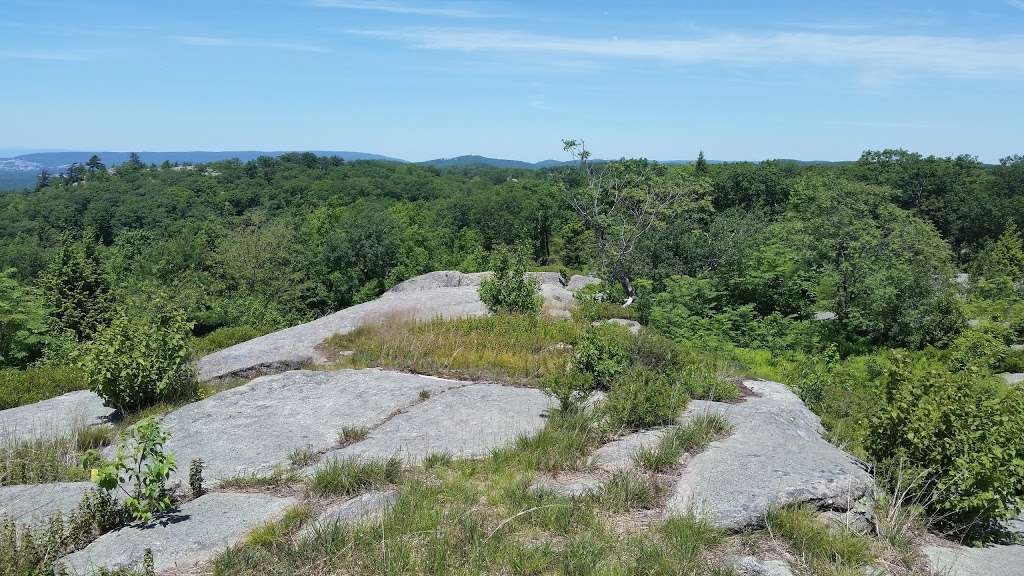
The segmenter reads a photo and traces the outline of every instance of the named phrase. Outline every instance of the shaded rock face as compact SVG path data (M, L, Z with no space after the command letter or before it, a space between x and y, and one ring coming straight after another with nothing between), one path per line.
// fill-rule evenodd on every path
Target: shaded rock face
M0 519L9 518L20 526L40 527L46 525L51 517L59 513L66 517L76 510L84 495L97 486L90 482L63 482L46 484L28 485L0 486Z
M0 441L5 442L13 441L20 442L46 438L69 437L76 429L108 422L115 412L112 408L105 407L101 398L92 392L83 390L74 392L32 404L0 411Z
M254 339L205 356L198 363L199 379L203 381L234 375L244 375L293 369L310 362L327 361L325 354L316 348L333 334L346 334L363 325L394 317L427 320L439 317L449 318L484 315L488 312L476 293L480 280L489 273L466 274L452 271L438 271L419 276L398 284L378 299L351 307L313 321ZM530 273L541 281L540 290L545 302L545 310L554 315L564 315L574 304L573 292L562 286L558 273Z
M204 477L212 485L230 476L271 472L276 465L287 464L291 451L306 448L321 452L335 446L343 427L371 428L380 424L395 412L406 409L420 401L421 391L434 395L464 383L425 376L371 369L330 372L295 371L264 377L175 410L163 418L160 426L171 435L165 449L174 454L180 464L172 479L181 481L187 478L189 461L200 457L205 463Z
M762 381L744 382L756 395L736 404L701 401L692 401L681 421L704 412L719 412L735 427L732 435L709 445L705 451L693 456L682 471L668 503L667 515L684 514L691 510L707 516L718 526L733 530L763 524L765 512L772 506L809 502L828 509L847 510L853 508L858 501L873 494L873 483L870 476L855 459L823 439L819 419L805 407L798 397L782 384Z
M437 395L393 417L371 432L365 440L328 453L322 459L321 466L333 459L366 459L399 457L409 464L419 464L429 455L444 453L460 459L484 456L494 449L514 441L519 436L534 434L544 427L546 412L556 405L554 401L537 389L509 387L492 384L472 384Z
M305 527L300 532L300 536L307 536L335 525L341 525L352 524L378 518L395 505L399 497L398 490L387 490L385 491L372 491L355 497L349 500L332 505L319 515L316 520Z
M85 576L100 569L141 568L144 552L148 547L153 553L155 570L159 572L192 569L208 561L228 547L239 542L251 530L263 524L278 519L297 501L293 498L281 498L263 494L211 493L185 504L176 512L165 515L149 526L132 525L104 535L82 550L69 555L60 561L70 574Z

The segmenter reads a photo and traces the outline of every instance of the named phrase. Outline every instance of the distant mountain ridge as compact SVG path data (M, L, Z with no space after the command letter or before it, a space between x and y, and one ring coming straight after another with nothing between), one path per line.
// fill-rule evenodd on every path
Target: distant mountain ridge
M130 152L57 151L22 154L8 158L0 158L0 190L20 189L33 186L40 172L44 169L54 175L61 173L74 163L84 163L94 154L98 155L107 166L115 166L128 160ZM245 162L264 156L276 157L289 152L285 151L167 151L163 152L139 152L140 161L149 164L160 164L166 161L171 163L188 164L206 163L234 159ZM478 155L464 155L448 158L439 158L417 163L441 168L452 168L482 166L489 166L497 168L534 170L567 165L574 161L545 160L536 162L486 157ZM337 156L349 161L368 160L409 163L403 159L377 154L354 151L326 151L314 150L309 152L324 157ZM829 164L834 162L789 160L802 164ZM687 164L693 160L671 160L662 162L668 164ZM713 164L728 162L719 160L707 160ZM593 160L600 163L605 160Z

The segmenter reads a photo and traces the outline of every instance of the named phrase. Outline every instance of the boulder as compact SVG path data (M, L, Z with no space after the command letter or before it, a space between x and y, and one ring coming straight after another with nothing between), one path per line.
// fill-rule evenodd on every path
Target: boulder
M1018 384L1024 380L1024 373L1003 373L999 375L1006 383L1010 385L1014 385Z
M179 466L172 478L179 481L187 478L190 460L200 457L205 463L204 476L211 486L229 476L270 472L278 465L288 463L289 454L294 450L307 448L319 452L335 447L340 433L344 427L371 428L380 424L392 415L421 401L420 393L425 391L433 396L464 383L431 377L372 369L328 372L312 371L295 371L259 378L245 385L224 391L198 402L174 410L162 419L161 425L171 436L164 449L176 456Z
M819 311L814 313L813 318L816 321L835 321L838 317L836 313L832 311Z
M66 556L59 562L69 574L85 576L101 569L110 570L140 568L145 550L152 550L155 570L159 572L191 570L209 561L217 554L240 541L251 530L263 524L277 520L297 501L293 498L281 498L263 494L211 493L185 504L177 511L163 515L151 524L143 525L135 524L103 535L84 549Z
M419 276L400 283L377 299L351 307L313 321L259 337L205 356L198 363L199 380L203 381L236 375L251 376L297 368L310 363L326 362L329 358L318 346L333 334L346 334L363 325L395 317L424 320L440 317L450 318L483 315L488 312L476 293L479 283L488 273L467 274L451 271L440 271ZM530 273L541 281L540 290L545 301L545 310L560 316L574 305L574 296L570 290L562 286L558 273Z
M30 404L0 411L0 443L22 442L40 439L66 437L71 436L77 429L109 422L115 412L112 408L105 407L101 398L93 392L82 390Z
M595 284L599 284L603 281L596 277L587 275L573 275L566 286L569 290L575 292L587 286Z
M469 458L484 456L494 449L506 445L520 436L536 434L544 425L546 412L555 405L554 401L537 389L511 387L492 384L473 384L436 395L393 417L371 431L365 440L328 453L321 459L321 466L332 459L371 459L398 456L410 464L417 464L431 454L445 453L455 457Z
M693 400L680 420L684 422L695 415L707 412L718 412L727 418L735 429L729 437L711 443L706 450L692 457L678 477L667 506L667 515L679 515L694 511L707 516L717 526L735 530L763 524L765 512L773 506L810 502L823 509L848 510L873 494L873 481L860 462L824 440L819 419L807 409L797 396L782 384L764 381L747 381L743 383L755 394L742 402L733 404Z
M52 516L59 513L66 517L76 510L84 495L97 486L90 482L62 482L46 484L0 486L0 519L9 518L20 526L40 527L46 525Z
M618 318L611 319L600 321L596 321L592 323L593 326L597 326L603 324L613 324L625 327L631 334L636 335L641 331L642 327L640 323L633 320Z
M380 517L398 501L399 495L398 490L388 490L384 491L374 491L363 494L346 501L330 506L319 515L316 520L305 527L300 532L300 536L307 536L313 534L337 524L352 524Z

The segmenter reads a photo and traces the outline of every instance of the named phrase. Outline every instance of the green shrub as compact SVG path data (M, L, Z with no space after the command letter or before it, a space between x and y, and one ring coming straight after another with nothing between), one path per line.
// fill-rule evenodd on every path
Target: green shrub
M687 397L678 387L672 385L667 376L644 367L635 367L616 378L611 387L604 407L609 417L610 424L616 428L645 428L672 422L686 405Z
M9 369L0 370L0 410L11 408L55 397L77 390L88 388L89 385L82 371L73 366L33 366L23 370Z
M600 324L589 328L575 343L570 363L573 369L591 375L599 388L607 388L613 379L630 365L629 353L632 336L626 328L615 324Z
M541 310L542 300L538 292L539 281L526 275L527 259L523 251L517 248L499 247L492 257L493 275L482 280L479 289L480 298L492 313L515 313L536 314Z
M146 522L153 520L153 514L169 510L173 504L165 484L176 467L174 455L164 453L163 447L168 438L153 418L144 418L126 431L122 436L113 461L95 471L95 481L100 487L109 492L119 489L125 494L124 505L135 520Z
M34 291L21 285L14 277L14 269L0 270L0 367L11 366L22 366L32 361L41 353L46 340L47 318L41 297Z
M1024 388L1014 387L1005 393L971 372L950 372L930 366L915 371L903 355L894 355L893 365L887 376L886 389L887 404L877 410L868 422L867 452L885 467L899 467L920 471L930 479L925 485L931 494L919 498L941 524L966 530L972 534L991 527L996 522L1016 515L1024 504L1024 398Z
M102 397L106 403L124 412L136 411L159 402L193 397L197 391L189 358L188 338L191 326L180 312L159 313L152 317L146 316L133 317L126 311L121 311L109 326L103 330L86 346L81 365L92 390Z
M1003 338L991 330L966 330L955 339L949 349L948 364L955 370L968 370L972 369L987 373L1004 360L1010 351Z
M567 367L564 371L554 371L544 374L538 384L539 388L559 401L561 410L568 411L576 409L584 401L594 388L594 377L587 373Z

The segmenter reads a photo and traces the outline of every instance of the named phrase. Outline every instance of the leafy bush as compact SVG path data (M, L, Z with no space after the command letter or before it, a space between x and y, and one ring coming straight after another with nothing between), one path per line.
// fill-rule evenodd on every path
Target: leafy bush
M869 418L866 448L869 454L885 466L900 466L912 470L919 470L932 480L926 485L932 497L922 498L940 523L963 529L990 528L993 523L1016 515L1024 504L1024 390L1017 386L1004 393L970 372L951 372L930 366L915 371L903 355L894 355L893 365L887 376L886 388L887 404Z
M542 301L538 293L539 280L526 275L527 259L523 251L517 248L499 247L492 257L493 275L482 280L479 289L480 298L492 313L516 313L535 314L540 311Z
M180 312L165 312L150 316L133 316L122 310L107 328L103 330L86 346L81 365L92 390L102 397L106 403L124 412L139 410L160 401L192 397L197 392L190 362L188 339L191 326Z
M990 331L969 330L964 332L954 340L949 349L948 364L955 370L966 370L975 369L987 373L1002 362L1010 352L1009 348L1005 342Z
M46 315L41 298L35 292L24 287L13 277L14 270L0 270L0 367L11 366L23 366L39 355L46 341Z
M568 411L576 409L580 404L594 388L594 377L590 374L568 367L564 370L546 373L539 381L538 387L559 401L561 410Z
M617 428L646 428L672 422L686 405L687 397L678 387L672 385L667 376L644 367L635 367L616 378L612 384L604 407L609 417L610 424Z
M124 505L135 520L146 522L153 520L153 514L171 509L173 502L166 488L166 482L176 467L174 455L164 453L163 447L168 437L152 417L142 419L123 434L113 461L95 470L94 477L97 485L109 492L119 489L126 495Z
M613 324L600 324L588 328L576 342L570 362L573 369L591 375L596 385L602 388L607 388L613 379L630 365L629 351L632 337L627 328Z

